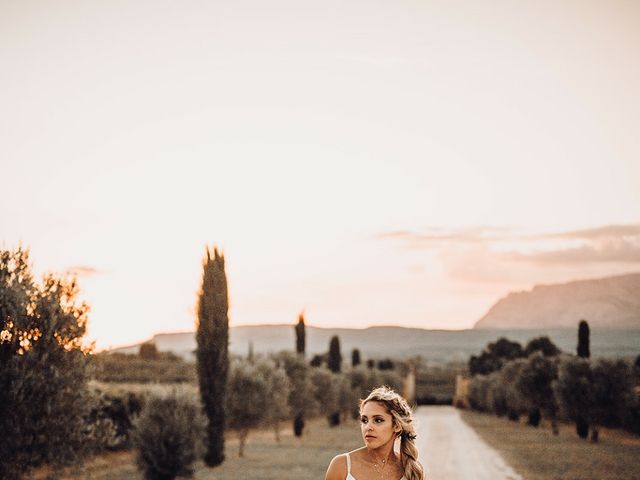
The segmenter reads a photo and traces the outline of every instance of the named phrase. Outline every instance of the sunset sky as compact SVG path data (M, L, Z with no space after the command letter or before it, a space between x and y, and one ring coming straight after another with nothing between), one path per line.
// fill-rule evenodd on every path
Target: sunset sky
M292 323L303 308L309 325L352 327L386 324L452 329L470 328L502 295L538 284L640 271L640 2L628 1L265 1L45 1L3 0L0 5L0 161L3 194L0 203L0 247L29 246L36 271L74 272L79 278L83 296L92 306L88 338L102 348L145 340L157 332L192 330L205 245L218 245L226 254L231 324Z

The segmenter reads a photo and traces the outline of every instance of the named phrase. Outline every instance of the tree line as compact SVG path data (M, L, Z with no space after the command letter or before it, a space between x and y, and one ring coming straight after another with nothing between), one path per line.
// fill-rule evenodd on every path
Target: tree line
M480 411L492 412L515 421L526 415L528 424L537 427L543 417L549 420L553 434L558 434L558 422L562 420L575 423L577 434L582 438L590 437L593 442L598 442L600 426L621 427L640 435L640 400L637 387L640 379L640 355L634 362L622 359L590 359L589 331L588 322L581 320L578 330L578 342L575 355L561 352L547 337L534 338L523 348L519 343L503 338L489 344L480 355L471 357L469 361L469 371L472 376L469 386L468 399L471 407Z

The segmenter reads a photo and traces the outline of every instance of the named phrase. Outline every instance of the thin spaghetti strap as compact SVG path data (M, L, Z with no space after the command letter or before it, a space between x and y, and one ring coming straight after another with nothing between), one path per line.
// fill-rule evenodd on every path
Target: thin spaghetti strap
M350 475L350 466L351 468L350 454L348 453L346 453L347 465L347 475Z

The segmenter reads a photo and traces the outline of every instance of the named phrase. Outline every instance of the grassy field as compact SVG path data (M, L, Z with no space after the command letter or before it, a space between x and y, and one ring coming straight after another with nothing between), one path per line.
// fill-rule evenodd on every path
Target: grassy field
M561 425L559 437L552 435L549 426L544 426L537 429L490 415L466 411L462 411L462 418L490 445L497 450L510 465L527 480L640 480L640 438L622 431L603 429L600 434L601 440L599 444L592 444L577 437L573 425Z
M346 425L334 428L328 427L326 419L316 419L310 421L306 432L302 439L295 438L291 432L291 424L283 425L280 444L276 443L273 432L266 430L255 431L250 434L243 458L238 458L238 442L233 433L229 434L226 443L226 459L222 466L211 469L200 463L196 464L195 480L243 479L280 480L322 479L330 460L337 454L352 450L362 445L358 424L353 419ZM67 470L62 478L67 479L123 480L143 480L143 475L136 469L134 452L119 452L96 456L85 463L82 469ZM30 478L37 479L46 479L46 471L42 470Z

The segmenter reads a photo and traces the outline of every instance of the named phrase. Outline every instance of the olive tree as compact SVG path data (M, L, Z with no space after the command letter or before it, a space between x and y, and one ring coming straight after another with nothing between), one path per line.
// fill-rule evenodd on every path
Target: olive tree
M90 307L78 300L78 286L74 279L47 274L40 283L33 279L28 250L20 249L14 250L0 250L0 430L2 437L0 444L0 478L7 479L18 478L27 473L30 468L46 463L63 465L78 462L86 451L83 430L85 416L88 412L88 349L82 345Z
M523 396L534 408L538 409L550 419L553 434L558 435L558 425L557 420L558 406L554 395L553 386L558 377L558 373L557 358L544 356L542 352L538 351L530 356L524 364L517 380L517 386L520 390Z
M618 427L624 422L628 407L634 396L634 382L632 370L626 362L621 360L600 359L593 364L591 370L592 374L591 415L591 442L598 442L600 425Z
M234 362L231 367L228 380L226 402L226 410L228 418L228 425L233 429L237 430L239 438L239 457L244 456L244 449L250 430L259 426L267 416L267 405L265 401L268 391L267 381L256 367L246 362Z
M510 420L517 421L521 415L530 409L530 405L521 393L517 386L517 382L520 376L526 360L524 359L517 359L506 363L501 371L500 379L503 385L507 415Z
M315 413L316 405L313 393L313 385L311 381L310 374L311 367L309 367L301 356L290 352L281 352L272 357L278 366L283 366L291 386L289 393L288 402L291 412L294 417L293 428L295 436L302 436L304 429L304 422L297 421Z
M591 415L592 375L589 360L581 357L567 357L560 360L558 371L558 378L554 390L561 410L565 415L576 423L576 432L582 438L587 438L588 434Z
M311 375L311 381L313 385L314 398L319 408L319 413L324 416L327 416L329 424L332 426L336 425L334 417L340 408L339 401L339 393L336 380L337 376L324 367L312 368Z
M278 366L272 360L262 360L256 363L256 367L258 374L265 380L266 388L264 402L266 410L263 422L273 428L276 441L280 443L280 422L287 420L291 417L291 410L289 406L288 400L291 393L291 383L283 366Z
M490 373L487 377L489 384L487 401L491 410L498 416L502 416L506 415L508 411L507 406L505 385L502 380L501 370Z

